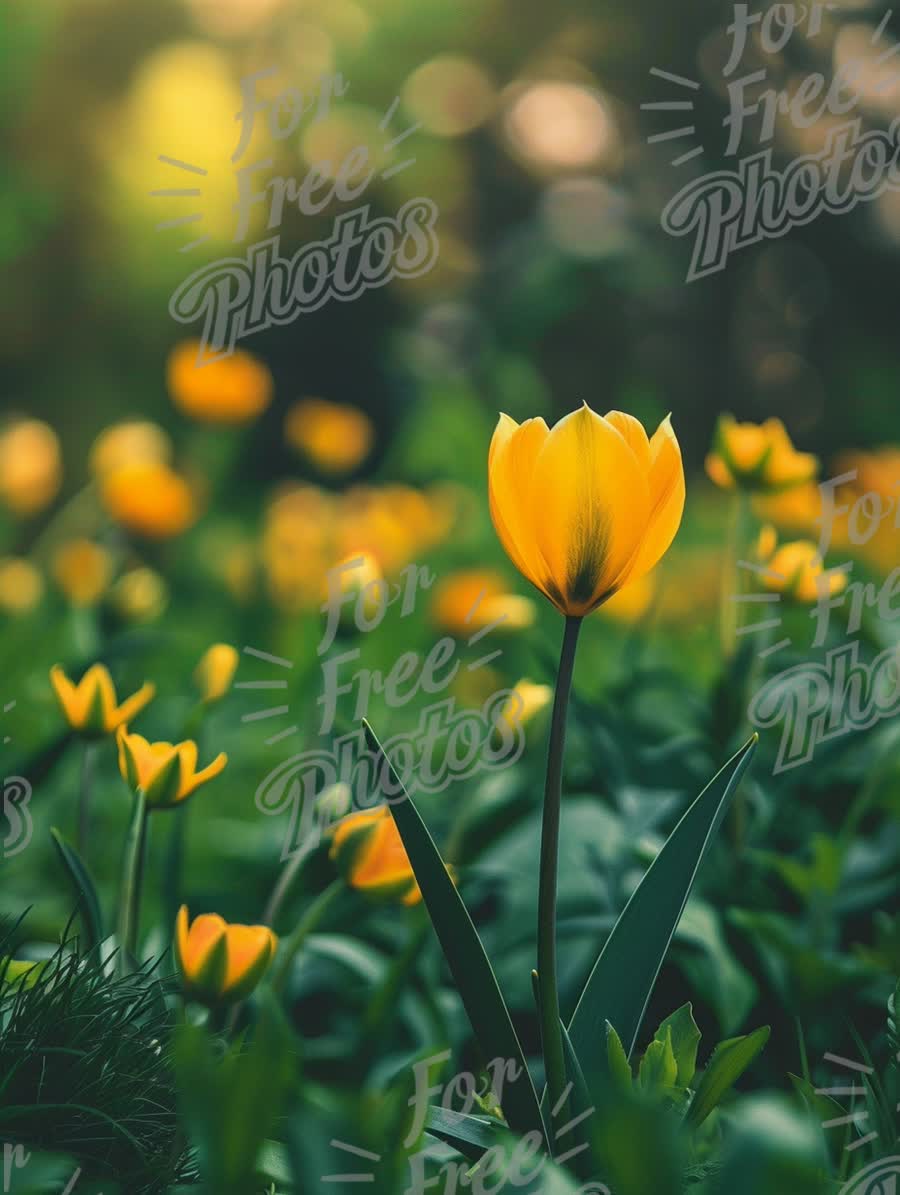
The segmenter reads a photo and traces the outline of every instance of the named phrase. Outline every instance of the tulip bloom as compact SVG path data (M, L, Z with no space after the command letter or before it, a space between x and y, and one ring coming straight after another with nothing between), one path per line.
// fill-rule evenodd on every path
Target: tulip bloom
M249 352L236 350L226 358L202 361L202 345L195 339L178 344L170 354L167 365L167 382L172 401L182 412L195 420L219 424L242 424L255 419L269 406L273 393L273 380L268 367Z
M187 906L182 906L177 915L174 949L186 996L208 1005L232 1003L246 998L260 982L275 954L278 938L268 927L229 924L216 914L199 915L190 925Z
M825 569L815 543L804 540L786 543L778 547L775 529L767 525L760 534L755 553L758 559L765 563L766 570L760 574L764 587L770 591L780 593L800 603L815 603L820 597L831 596L845 589L847 582L846 573L838 571L830 572Z
M118 706L114 685L106 667L95 663L77 684L73 684L58 664L50 670L51 683L70 727L85 736L99 738L112 733L134 717L147 705L154 695L156 687L151 683L145 683L140 690Z
M502 576L493 570L459 570L449 575L436 586L431 604L431 617L439 627L458 637L465 638L487 627L503 631L520 630L533 624L535 616L535 605L530 599L510 592Z
M713 452L706 458L706 470L711 479L721 488L732 489L736 488L769 493L777 493L808 482L816 476L819 463L815 455L797 452L781 420L772 417L761 425L737 422L731 415L721 415L717 425Z
M219 774L227 764L227 754L221 753L206 767L197 772L197 744L190 739L174 745L163 741L151 743L140 735L128 733L122 726L117 733L120 773L133 791L142 790L149 808L169 808L184 800L198 788Z
M349 473L360 465L370 452L374 436L373 424L365 413L354 407L330 402L319 398L307 398L297 402L288 410L284 427L286 440L303 454L324 473L334 475Z
M15 515L30 516L42 511L56 496L62 483L62 466L59 440L54 430L43 421L26 419L14 423L0 434L0 498Z
M542 419L529 419L521 425L502 414L491 443L488 466L491 515L500 540L515 566L565 615L578 618L591 612L630 582L646 574L668 549L680 525L686 493L680 448L667 417L650 439L637 419L617 411L601 417L585 405L549 429Z
M122 466L104 477L101 490L103 502L111 517L129 531L151 539L163 539L180 535L194 523L198 513L192 491L186 480L161 461L141 461Z
M379 806L375 809L356 812L343 819L334 830L329 856L335 863L349 885L377 898L400 899L404 905L415 905L422 899L411 865L392 816L386 806Z
M204 654L195 671L195 680L200 691L203 702L207 704L220 700L230 689L239 661L239 654L235 648L229 644L219 643L211 646Z

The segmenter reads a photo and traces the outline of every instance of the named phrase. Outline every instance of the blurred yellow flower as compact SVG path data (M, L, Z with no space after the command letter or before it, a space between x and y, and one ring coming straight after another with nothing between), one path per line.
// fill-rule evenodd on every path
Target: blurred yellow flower
M359 552L344 558L334 567L338 572L340 595L345 596L356 596L356 604L349 601L342 607L342 623L344 627L355 625L357 607L364 620L374 620L382 606L389 599L389 590L379 563L371 553ZM327 584L323 588L322 598L324 602L329 596Z
M202 348L199 340L189 340L176 345L170 354L167 365L167 384L172 401L183 413L196 420L225 424L241 424L255 419L270 405L273 392L273 381L268 366L247 351L237 350L225 358L207 361L201 360Z
M554 696L554 688L546 684L538 684L524 677L514 687L500 714L509 726L514 729L527 724L552 703Z
M536 613L534 603L529 599L509 592L503 577L494 570L459 570L447 576L435 587L431 604L431 616L436 625L458 637L465 637L496 623L498 630L518 630L532 625Z
M615 593L650 570L669 547L679 527L684 506L685 488L680 449L667 417L650 440L639 421L619 411L601 417L585 405L549 429L543 419L530 419L521 425L502 414L491 443L488 468L491 513L498 536L515 566L565 615L579 617L590 613Z
M118 468L102 480L102 500L113 519L133 533L153 539L174 537L185 531L196 520L197 512L194 497L187 482L162 462L141 462Z
M49 425L39 420L26 419L15 422L0 434L0 499L17 515L33 515L45 508L56 496L60 488L62 479L61 453L57 435Z
M208 704L219 700L227 694L230 689L239 661L239 652L230 644L218 643L209 647L202 657L195 671L195 682L200 691L203 702Z
M798 602L805 603L815 602L822 596L830 596L844 589L847 582L846 574L841 572L826 572L818 552L817 545L809 541L796 541L778 545L774 528L767 526L761 530L755 549L755 555L767 568L761 575L762 584L768 591L780 593Z
M125 572L111 589L110 599L113 609L124 619L137 623L149 621L159 616L166 607L168 600L168 588L164 579L154 570L144 565Z
M26 613L34 608L41 600L44 590L44 583L40 571L27 559L15 557L0 558L0 610L6 613L18 615Z
M422 899L409 859L388 807L382 805L374 809L355 812L344 819L334 828L330 856L348 884L372 897L387 899L400 899L404 905L414 905Z
M800 534L808 534L821 525L823 509L822 496L819 486L815 481L808 481L785 491L755 494L753 498L753 510L760 520L771 523L781 529Z
M176 744L165 742L150 742L138 734L128 733L124 725L119 727L117 734L120 774L133 791L142 790L149 808L169 808L184 800L198 788L222 772L227 762L227 754L221 753L205 768L197 770L197 744L189 739Z
M168 463L172 453L171 441L165 431L156 424L149 421L133 420L111 425L99 433L91 447L89 459L91 471L96 478L100 479L120 468L128 465L159 462Z
M762 424L739 423L729 414L719 416L712 452L706 458L706 472L716 485L728 489L736 488L774 493L807 483L815 477L819 467L818 459L811 454L797 452L781 420L772 417Z
M54 551L51 562L51 570L57 585L72 605L82 607L94 605L107 590L113 573L113 562L109 552L99 544L87 539L80 538L61 545Z
M174 952L186 995L190 998L208 1005L232 1003L247 997L262 979L276 952L278 939L268 927L229 924L216 914L199 915L190 925L187 906L182 906L177 915L175 931Z
M339 475L351 472L363 462L370 452L374 436L373 426L368 416L355 407L333 403L319 398L305 398L293 404L286 415L284 429L287 441L306 456L321 472L331 475Z
M69 726L86 737L98 738L110 734L132 719L148 704L155 694L155 685L149 682L118 706L115 688L109 673L104 665L97 663L90 667L78 683L74 685L58 664L50 670L50 680Z
M870 452L853 452L845 454L835 462L834 471L838 477L851 472L857 475L836 490L833 496L835 509L829 511L829 528L831 544L863 557L867 563L884 573L890 573L897 565L898 504L900 500L900 448L888 445Z
M647 612L652 604L656 589L657 579L656 572L644 575L615 594L600 609L599 614L613 621L626 625L637 623Z

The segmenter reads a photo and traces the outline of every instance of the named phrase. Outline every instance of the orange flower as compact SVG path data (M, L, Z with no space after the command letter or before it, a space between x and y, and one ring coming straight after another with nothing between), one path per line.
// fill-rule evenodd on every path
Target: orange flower
M100 432L90 450L90 468L95 477L102 478L115 470L128 465L151 462L167 463L171 458L171 443L165 431L153 422L138 420L130 420L114 424Z
M796 541L777 546L777 537L773 527L767 526L761 530L754 555L766 565L766 570L761 576L764 587L773 592L781 593L798 602L805 603L815 603L821 596L832 595L844 589L847 583L846 573L840 572L826 572L816 545L810 541Z
M195 680L200 690L203 702L208 704L220 700L230 689L239 661L239 654L235 648L229 644L219 643L211 646L204 654L195 671Z
M186 994L191 998L207 1005L232 1003L246 998L260 982L275 954L278 938L268 927L228 924L217 914L201 914L190 925L188 909L183 905L177 914L174 947L176 959Z
M372 422L366 414L354 407L334 403L318 398L307 398L296 403L289 409L285 421L285 436L289 443L309 458L325 474L345 474L358 467L370 452L374 436Z
M401 899L403 904L411 906L421 901L421 894L398 830L388 808L382 805L374 809L356 812L343 819L334 830L329 856L333 860L348 884L372 897L384 899Z
M781 420L772 417L761 425L737 422L731 415L724 414L718 419L713 452L706 458L706 471L717 486L728 489L737 488L768 493L776 493L810 481L815 477L819 466L818 459L813 455L796 451Z
M101 737L111 733L133 718L147 705L154 695L156 687L151 683L145 683L142 688L118 706L112 678L104 665L98 663L91 666L76 686L57 664L50 670L50 679L69 726L86 737Z
M0 435L0 497L16 515L33 515L46 507L58 493L62 478L61 455L58 437L50 425L38 420L28 419L15 422Z
M535 605L530 599L511 593L500 574L491 570L461 570L449 575L436 586L431 603L431 616L438 626L459 637L465 637L495 623L498 630L513 630L531 626L535 617Z
M152 808L169 808L184 800L198 788L222 772L227 762L227 754L221 753L204 769L197 771L197 744L190 739L174 745L166 742L150 742L138 734L128 733L123 725L117 732L120 773L133 791L142 790L148 806Z
M248 352L236 349L229 357L204 361L202 345L195 339L178 344L170 354L167 366L167 383L173 403L185 414L197 420L223 424L240 424L255 419L270 405L273 392L272 376L266 365Z
M197 513L193 495L187 482L162 462L141 462L117 468L103 480L102 491L103 500L111 516L129 531L148 538L159 539L174 537L184 532L196 519Z
M94 605L108 588L113 569L112 558L105 548L87 539L76 539L62 545L55 551L51 566L54 577L59 587L72 605L82 607Z

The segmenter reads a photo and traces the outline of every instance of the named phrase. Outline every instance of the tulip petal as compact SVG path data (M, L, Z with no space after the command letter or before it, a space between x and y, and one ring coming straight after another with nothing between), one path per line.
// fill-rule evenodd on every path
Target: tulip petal
M681 524L685 500L685 480L680 447L671 425L671 420L668 416L659 426L649 444L650 466L648 479L650 494L650 510L647 528L636 557L620 585L637 579L651 570L669 548Z
M154 697L157 688L153 683L147 682L134 694L123 702L114 713L114 721L116 726L129 723Z
M634 417L624 412L614 410L607 413L605 419L620 432L634 453L642 470L649 472L651 465L651 455L650 442L642 423Z
M496 531L507 553L521 573L552 600L557 601L559 595L550 578L550 573L537 545L529 513L530 505L529 492L535 461L550 432L543 419L530 419L519 425L507 415L501 415L491 442L488 465L490 509Z
M649 507L648 483L635 454L618 429L585 406L555 424L536 458L531 488L530 520L550 576L563 593L561 609L568 615L586 615L608 596L636 551L647 522Z
M221 773L227 763L227 754L223 752L218 755L208 766L191 776L185 777L178 799L183 799L192 793L201 785Z
M253 988L268 964L274 952L274 936L266 926L229 925L226 931L227 962L224 984L224 993L232 998L237 998Z
M60 665L54 665L50 672L50 681L59 701L66 719L73 728L79 726L84 720L84 702L83 697L78 688L66 675Z

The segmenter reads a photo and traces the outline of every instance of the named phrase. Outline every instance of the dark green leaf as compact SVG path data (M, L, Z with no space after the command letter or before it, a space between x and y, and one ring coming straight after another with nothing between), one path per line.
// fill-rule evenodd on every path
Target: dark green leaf
M726 1091L734 1084L765 1046L770 1034L770 1027L764 1026L745 1036L724 1041L717 1046L701 1078L686 1118L689 1123L696 1126L702 1123L719 1102Z
M52 840L65 869L78 903L78 910L82 925L85 949L90 951L103 940L102 916L99 900L93 880L87 867L73 846L66 843L59 831L55 827L50 830Z

